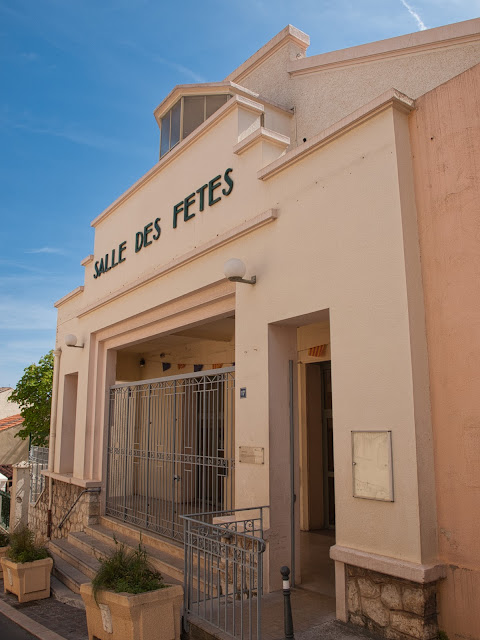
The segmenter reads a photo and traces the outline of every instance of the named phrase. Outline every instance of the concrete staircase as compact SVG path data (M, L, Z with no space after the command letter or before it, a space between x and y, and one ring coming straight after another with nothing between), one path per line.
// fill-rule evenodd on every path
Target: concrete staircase
M110 518L101 516L98 524L86 527L84 531L69 533L67 538L49 541L49 550L54 561L52 584L52 593L61 601L83 609L83 602L79 594L81 583L90 582L100 566L99 560L109 555L116 546L115 540L130 549L136 550L140 542L147 552L151 565L162 574L166 582L176 584L183 584L184 562L184 550L182 545L148 532L141 532L133 527Z

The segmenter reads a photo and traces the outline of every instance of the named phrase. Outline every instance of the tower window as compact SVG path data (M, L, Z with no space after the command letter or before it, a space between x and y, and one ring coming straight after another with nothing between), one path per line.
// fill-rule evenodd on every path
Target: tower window
M161 120L160 131L161 129L160 142L160 158L177 144L191 133L224 104L231 96L227 94L221 94L219 95L185 96L179 99L175 104L164 116Z

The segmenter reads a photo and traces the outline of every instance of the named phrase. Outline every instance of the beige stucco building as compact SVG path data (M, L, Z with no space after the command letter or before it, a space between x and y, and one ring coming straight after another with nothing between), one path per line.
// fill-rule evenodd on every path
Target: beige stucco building
M85 283L59 300L49 469L50 521L56 523L55 496L76 495L85 488L100 487L100 514L182 543L184 514L268 506L264 518L264 591L281 589L280 565L291 566L297 586L318 578L328 593L330 577L301 560L308 532L324 530L333 562L337 618L374 629L389 638L435 638L437 623L452 638L480 638L478 610L467 603L480 602L480 559L474 524L480 513L478 362L478 180L474 157L479 141L478 99L480 50L480 19L308 58L309 37L290 25L221 82L177 86L154 111L161 132L160 161L92 222L95 232L94 253L83 260ZM243 260L251 283L229 281L223 267L231 257Z

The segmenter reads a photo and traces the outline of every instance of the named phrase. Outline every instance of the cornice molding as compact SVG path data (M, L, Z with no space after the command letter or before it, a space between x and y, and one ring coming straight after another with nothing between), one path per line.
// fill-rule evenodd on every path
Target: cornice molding
M446 568L444 564L421 564L386 556L376 554L338 545L335 545L330 548L330 558L336 561L400 578L422 584L433 582L446 577Z
M94 255L92 254L90 254L82 260L80 264L85 267L94 260Z
M257 172L257 178L261 180L267 180L297 162L302 160L315 151L376 115L389 108L395 108L405 113L409 113L415 106L414 100L394 89L390 89L344 118L326 129L303 144L288 152L280 158L271 163Z
M241 65L228 75L224 80L239 82L245 77L266 61L270 57L287 43L292 42L296 44L305 52L310 43L310 39L308 35L295 27L289 24Z
M237 155L241 155L255 144L261 141L267 142L285 149L290 145L290 138L287 136L263 127L260 127L233 146L233 153Z
M480 41L480 18L427 30L335 51L325 53L291 62L287 68L288 73L293 76L303 75L313 73L385 59L436 50L460 45L475 41Z
M54 303L54 307L57 308L69 301L80 294L84 291L84 286L79 286Z
M292 116L292 112L277 105L260 98L254 100L240 95L235 95L199 126L199 127L167 153L146 173L91 222L91 227L96 227L109 216L124 202L152 179L166 167L175 160L200 138L213 128L235 108L241 108L262 113L266 104L280 110L287 115Z
M152 271L130 284L126 284L111 294L104 297L81 310L76 316L80 318L118 299L183 266L261 227L274 221L277 217L278 213L278 209L270 209L244 222L230 230L178 257Z

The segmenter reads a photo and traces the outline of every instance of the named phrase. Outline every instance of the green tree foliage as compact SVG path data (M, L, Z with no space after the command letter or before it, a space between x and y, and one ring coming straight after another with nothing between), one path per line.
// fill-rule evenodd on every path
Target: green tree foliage
M31 445L44 446L48 445L53 377L53 366L54 358L52 350L39 360L38 364L32 364L24 369L24 374L17 384L16 388L9 397L9 401L19 403L21 416L24 418L23 427L16 435L23 439L31 437Z

